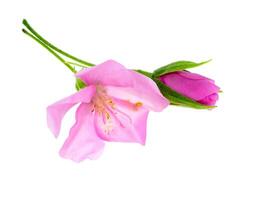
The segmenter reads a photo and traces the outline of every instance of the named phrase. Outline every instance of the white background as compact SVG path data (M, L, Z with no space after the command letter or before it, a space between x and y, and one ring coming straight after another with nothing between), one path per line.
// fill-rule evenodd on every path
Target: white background
M267 16L265 1L227 0L222 1L210 0L195 1L191 0L131 1L122 0L112 1L59 1L13 0L0 2L0 40L1 62L0 85L1 89L0 120L0 199L36 199L40 200L55 199L100 200L104 199L131 200L141 199L196 200L200 199L211 200L225 199L230 200L267 200L267 157L266 104L267 68L266 64L267 38L266 22ZM96 161L87 160L79 164L59 158L58 151L67 136L74 119L74 109L66 116L60 137L56 141L46 126L46 106L74 92L74 80L72 74L48 52L21 32L23 17L27 19L43 36L66 51L97 64L111 58L116 60L130 68L141 68L151 71L158 67L177 60L187 60L200 61L212 58L212 63L192 71L214 78L224 92L220 96L217 109L210 111L204 111L175 107L169 107L161 113L149 113L147 146L143 147L137 144L108 143L102 157Z

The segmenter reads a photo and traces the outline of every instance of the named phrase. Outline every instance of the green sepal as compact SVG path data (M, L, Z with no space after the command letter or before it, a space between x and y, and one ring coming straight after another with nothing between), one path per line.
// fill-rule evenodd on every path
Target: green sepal
M138 70L133 70L135 71L146 76L147 76L147 77L152 79L153 74L149 72L143 70L137 69Z
M75 87L77 91L78 91L86 87L86 85L82 80L77 78L76 80Z
M200 66L207 63L211 61L212 60L210 60L202 62L198 63L197 63L189 61L179 61L171 63L165 66L159 68L154 71L153 74L155 77L159 77L159 76L173 72L179 71L183 70Z
M153 78L153 79L156 83L162 94L169 100L171 105L184 106L193 108L198 109L211 109L217 107L215 106L209 106L201 104L189 98L178 93L172 89L167 86L159 80L157 78Z

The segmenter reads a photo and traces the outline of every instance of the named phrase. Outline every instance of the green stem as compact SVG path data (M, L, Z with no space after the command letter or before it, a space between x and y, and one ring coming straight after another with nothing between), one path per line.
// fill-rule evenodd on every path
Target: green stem
M52 44L46 40L39 34L33 29L27 21L26 19L23 19L23 23L33 35L41 41L52 49L53 49L58 52L65 56L70 58L85 65L90 67L95 65L93 64L78 58L60 49Z
M62 58L50 48L47 46L40 40L30 33L24 29L22 29L23 33L24 33L33 39L45 48L59 60L68 68L74 73L76 73L76 70Z
M133 70L148 77L152 79L153 74L149 72L143 70L137 69L138 70Z
M84 68L88 68L89 67L78 63L66 61L66 63L76 66Z

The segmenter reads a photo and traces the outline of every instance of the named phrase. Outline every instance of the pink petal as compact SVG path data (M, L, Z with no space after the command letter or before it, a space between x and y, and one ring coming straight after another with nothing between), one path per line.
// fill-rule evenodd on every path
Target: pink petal
M115 108L109 108L108 112L109 114L109 119L104 115L95 115L95 125L98 135L103 139L108 141L123 142L136 142L144 145L146 140L146 123L148 114L148 110L146 108L137 106L129 102L116 99L113 99L114 104Z
M76 76L77 77L84 81L87 85L94 85L98 84L103 85L124 86L128 86L132 85L131 74L124 66L117 62L112 60L108 60L108 61L90 68L85 69L77 73Z
M70 159L76 162L79 162L87 158L91 159L95 159L99 157L102 152L104 147L104 143L96 134L93 122L94 120L94 113L92 113L90 109L89 104L82 103L78 108L76 112L76 122L70 131L69 137L68 137L60 151L60 155L65 158Z
M147 92L140 92L140 90L136 90L133 88L116 87L112 86L107 86L105 87L108 95L112 97L126 101L127 101L134 104L136 103L140 103L144 105L148 110L156 111L157 112L161 111L170 104L169 103L163 96L162 96L156 93Z
M61 123L62 120L67 111L76 104L81 102L85 102L86 103L90 102L91 98L95 92L95 88L94 86L90 86L85 88L74 94L55 103L47 107L47 123L49 128L55 136L56 137L57 137L60 131Z
M154 111L160 111L170 104L162 95L159 90L156 84L149 78L132 70L128 70L122 65L117 62L112 60L109 60L105 62L92 68L85 69L75 75L89 85L93 84L97 85L97 84L109 87L111 86L114 90L110 91L112 94L117 93L122 95L120 99L127 100L124 98L132 97L141 101L150 109ZM124 96L125 92L129 95ZM113 96L118 97L117 94ZM120 88L114 88L118 86ZM126 87L128 88L121 88Z
M132 72L132 76L134 80L134 87L133 87L135 92L132 94L135 94L143 100L144 103L145 101L148 106L149 104L150 109L154 111L161 111L169 105L169 101L162 95L158 87L154 81L147 77L141 74L134 71L130 70Z
M133 86L131 87L121 87L107 86L105 87L107 91L108 95L109 95L118 99L125 100L130 102L134 104L138 102L142 103L148 110L157 111L157 112L161 111L166 107L169 105L169 101L161 94L157 86L154 81L147 77L134 71L129 70L131 73L131 77L133 81Z

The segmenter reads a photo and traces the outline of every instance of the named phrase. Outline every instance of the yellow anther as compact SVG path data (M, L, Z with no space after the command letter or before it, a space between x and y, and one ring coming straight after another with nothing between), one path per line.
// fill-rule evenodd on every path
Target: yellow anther
M109 121L110 117L110 115L107 111L106 113L106 117Z
M142 102L136 102L135 105L136 110L137 109L143 106Z

